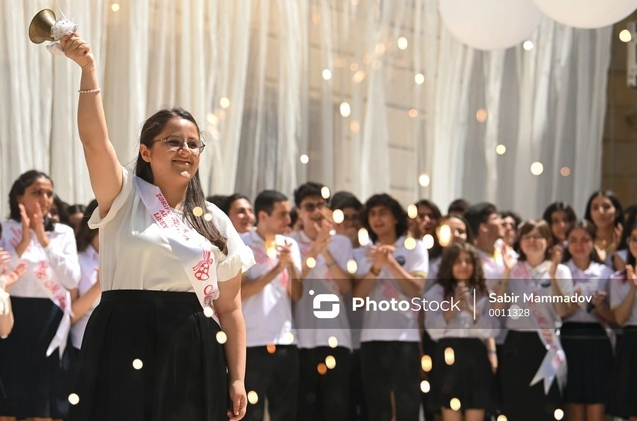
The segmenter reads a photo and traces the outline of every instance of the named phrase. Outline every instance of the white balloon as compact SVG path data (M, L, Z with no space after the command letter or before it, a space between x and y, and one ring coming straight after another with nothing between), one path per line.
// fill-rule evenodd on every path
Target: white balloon
M480 50L496 50L509 48L526 40L533 32L543 16L532 0L439 0L438 4L441 17L449 30L454 36L467 45Z
M637 9L637 0L534 0L537 6L548 16L559 23L578 28L585 28L589 29L605 27L613 24L625 18Z

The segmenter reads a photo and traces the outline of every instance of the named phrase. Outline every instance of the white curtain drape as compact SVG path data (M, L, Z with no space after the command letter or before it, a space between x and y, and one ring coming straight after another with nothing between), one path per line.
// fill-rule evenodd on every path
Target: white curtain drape
M120 0L58 0L6 0L1 2L0 87L0 213L6 216L8 189L19 174L34 167L50 173L61 198L70 203L85 203L92 198L75 120L80 70L65 58L53 56L27 39L27 27L33 15L43 8L60 9L80 26L78 31L90 42L97 57L110 136L122 164L130 164L137 155L137 140L143 120L160 108L178 105L192 112L206 134L207 148L202 158L201 175L207 194L227 194L238 191L253 198L261 189L276 188L289 195L298 184L309 180L325 182L333 191L347 189L364 199L376 192L388 191L406 205L426 196L444 208L455 198L493 201L501 208L517 209L524 217L538 216L547 204L558 199L573 203L581 213L588 193L600 186L602 139L611 30L574 30L545 19L530 39L535 47L529 52L519 47L497 52L476 52L453 39L439 19L436 0ZM530 174L531 163L538 161L544 166L541 176ZM429 176L430 185L418 185L420 174ZM479 108L487 112L485 122L475 118ZM507 147L505 155L496 155L496 145Z

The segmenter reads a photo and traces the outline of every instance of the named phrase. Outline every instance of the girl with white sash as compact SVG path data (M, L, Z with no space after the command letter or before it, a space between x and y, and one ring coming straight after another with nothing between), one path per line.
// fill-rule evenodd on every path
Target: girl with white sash
M588 297L590 301L581 303L575 312L564 319L560 337L568 364L568 375L564 398L568 420L603 421L605 417L605 407L608 397L613 358L613 349L605 323L612 323L614 318L609 305L609 279L613 272L611 268L602 263L594 249L595 227L588 221L582 220L571 226L566 232L567 247L565 255L567 264L572 274L575 291L579 296Z
M0 419L5 420L30 418L61 419L66 417L69 395L73 379L72 366L74 359L70 345L71 307L70 289L76 288L79 278L79 266L73 230L69 226L54 222L47 216L53 203L53 183L46 174L33 170L21 175L14 183L9 193L10 219L2 222L4 248L10 253L12 266L24 261L27 267L26 273L11 289L11 305L15 320L11 335L0 343L0 372L7 397L5 401L0 403Z
M145 122L141 130L140 145L134 172L122 167L109 140L98 84L97 66L89 46L76 33L60 40L66 55L79 64L82 70L78 111L78 124L93 190L99 206L89 221L89 226L99 229L101 300L93 312L85 331L74 392L79 402L70 408L68 421L211 420L239 420L244 416L247 400L244 383L246 342L240 295L241 274L255 263L252 253L243 243L227 216L216 206L206 203L198 175L200 155L204 148L200 131L192 115L179 107L158 111Z
M425 312L425 326L431 338L437 341L437 350L433 360L431 392L429 398L432 412L442 411L442 421L484 421L486 410L495 411L497 403L495 377L488 356L488 351L485 342L496 335L499 328L499 320L490 313L491 305L488 299L488 291L480 259L474 246L464 243L456 243L445 248L437 282L424 296L430 302L440 303L454 299L459 304L458 308L442 309ZM463 412L454 409L454 399L459 400ZM453 363L449 362L453 356Z
M561 392L566 384L566 360L557 332L561 325L561 319L575 309L561 300L574 294L573 283L569 269L560 263L562 257L558 248L551 258L551 230L544 220L531 220L524 223L519 229L520 254L516 265L509 253L503 256L507 267L502 282L493 287L500 301L495 303L493 308L505 312L508 334L503 346L500 367L501 372L502 414L510 420L521 421L552 421L561 404ZM516 300L512 303L503 301L504 297Z
M73 302L73 312L71 334L72 345L78 355L81 348L82 341L88 321L95 307L99 304L101 293L101 285L99 281L99 243L98 230L91 229L88 225L88 218L94 212L98 205L95 199L87 206L85 211L87 216L80 220L76 229L76 235L78 254L81 272L78 288L71 291L71 295Z
M637 260L637 223L629 227L630 234L627 239L628 253L624 270L613 274L610 281L610 304L617 324L623 328L623 338L617 349L613 374L613 384L611 388L611 399L609 411L614 416L633 421L637 421L637 296L637 277L635 273Z

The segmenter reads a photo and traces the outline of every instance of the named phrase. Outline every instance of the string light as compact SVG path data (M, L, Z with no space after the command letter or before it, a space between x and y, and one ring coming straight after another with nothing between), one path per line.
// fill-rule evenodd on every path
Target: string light
M360 125L358 121L354 120L350 122L350 130L354 133L358 133L360 130Z
M554 415L555 419L559 421L563 419L564 415L564 411L563 410L558 408L554 411Z
M114 3L113 5L112 3L111 10L114 12L116 12L120 10L120 5L116 3Z
M357 84L361 82L365 77L366 73L362 70L358 70L352 77L352 81Z
M461 404L459 399L455 398L452 398L450 402L450 408L455 411L457 411L461 408Z
M524 42L523 45L524 50L529 51L533 49L534 45L532 41L528 40Z
M430 183L430 176L424 173L419 176L419 184L423 187L427 187Z
M282 343L287 345L292 344L294 340L294 336L292 332L287 332L283 335L282 339Z
M347 262L347 269L350 274L352 274L356 273L357 269L357 265L356 261L352 259Z
M77 394L73 393L69 395L68 400L71 405L77 405L79 402L79 397Z
M276 351L276 345L272 343L271 343L266 346L266 348L268 353L270 354L274 354Z
M208 113L206 118L208 122L212 125L217 126L219 125L220 121L219 117L217 116L213 113Z
M206 306L203 310L204 315L209 318L210 318L213 316L214 312L213 310L210 306Z
M194 208L192 212L195 217L201 217L203 214L203 209L200 207L198 206Z
M414 80L415 78L415 83L419 85L423 84L425 79L423 74L419 73L415 75Z
M209 221L211 221L213 219L213 215L210 213L206 213L204 216L204 220Z
M508 421L507 417L504 415L499 415L496 421Z
M485 122L487 119L487 112L485 109L481 108L477 110L476 115L476 120L481 123Z
M328 369L334 369L336 366L336 362L335 357L331 356L327 356L325 360L325 364Z
M421 391L426 394L427 393L429 393L431 389L430 383L428 381L424 380L423 380L420 385Z
M500 144L496 146L496 153L500 155L504 155L506 153L506 149L505 145Z
M408 40L404 37L400 37L397 41L398 48L401 50L403 50L407 49L408 45Z
M250 391L249 393L248 391L247 397L250 404L254 405L254 404L258 403L259 397L258 399L258 394L254 391Z
M448 365L453 365L455 361L455 354L453 348L449 347L445 349L444 354L445 363Z
M407 250L411 250L415 249L416 245L416 243L415 239L411 237L407 237L404 241L404 246Z
M230 102L228 98L224 97L220 99L220 106L225 109L226 109L230 106Z
M351 111L350 105L346 102L342 102L340 105L340 112L343 117L347 117L350 115Z
M369 235L366 229L365 228L361 228L358 232L358 236L359 244L362 246L366 246L369 242Z
M424 234L423 241L424 245L428 250L432 248L434 244L434 239L432 235L430 234L426 234L425 236Z
M531 173L534 175L539 176L543 171L543 167L542 163L538 162L534 162L531 166Z
M317 370L320 375L323 375L327 373L327 366L325 365L326 364L322 362L317 365Z
M328 69L324 69L322 72L322 76L325 81L330 80L332 76L332 72Z
M321 195L326 201L330 196L330 190L327 186L323 186L321 189Z
M424 372L430 372L432 369L432 358L428 355L423 355L421 359L421 367Z
M568 177L570 175L571 171L569 167L562 167L560 170L560 174L565 177Z
M341 224L344 220L344 215L342 210L338 209L337 209L333 212L332 217L333 221L337 224Z
M410 109L408 113L410 117L414 118L418 116L418 112L417 110L412 108L413 109Z
M302 164L307 164L309 162L309 158L306 154L302 154L299 159Z
M444 224L437 228L437 230L439 242L442 247L446 247L450 243L451 239L451 229L448 225Z
M330 347L331 348L336 348L338 345L338 341L336 337L334 336L330 336L328 339L328 344Z
M225 344L227 340L227 336L224 331L220 331L216 333L216 338L219 344Z
M316 260L312 257L308 257L306 260L306 264L308 268L312 269L313 268L316 266Z
M417 216L417 206L414 204L410 204L407 208L408 217L412 219L415 219Z
M631 41L632 40L632 36L629 30L623 29L619 34L619 38L622 42L627 43Z
M143 367L143 364L141 360L139 359L135 359L132 364L134 368L134 369L139 370Z

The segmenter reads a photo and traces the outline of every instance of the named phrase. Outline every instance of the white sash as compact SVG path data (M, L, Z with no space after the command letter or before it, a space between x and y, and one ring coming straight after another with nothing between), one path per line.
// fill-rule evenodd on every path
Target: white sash
M32 260L27 261L32 265L35 264L34 273L36 282L52 302L61 309L64 313L54 337L48 347L46 353L47 357L51 355L57 347L61 359L64 353L71 326L72 304L70 292L61 284L56 279L54 271L48 264L45 252L37 248L33 247L33 241L38 241L33 239L31 244L27 247L22 257L26 261L26 253ZM8 238L8 242L14 249L22 238L22 227L11 226L9 230Z
M552 318L543 304L538 304L531 300L526 303L530 311L530 319L533 323L541 340L547 351L546 355L530 384L532 386L538 383L543 379L545 394L548 394L552 383L556 379L561 392L565 389L567 377L567 371L566 358L555 328ZM543 262L534 272L531 276L525 262L519 262L514 267L511 277L519 282L524 282L524 287L522 293L536 295L536 289L535 280L542 276L546 271L551 262Z
M187 226L172 210L158 187L145 181L138 177L134 177L133 182L143 203L159 227L163 229L164 234L168 240L173 253L177 256L183 267L204 310L208 307L213 310L213 300L217 299L219 295L214 260L209 241L193 229Z

